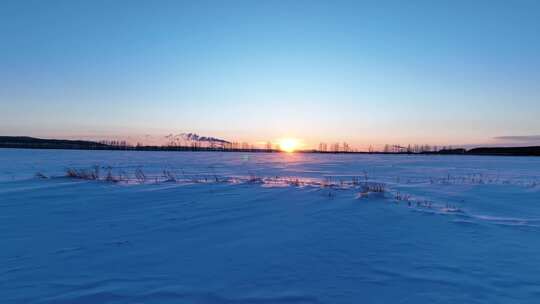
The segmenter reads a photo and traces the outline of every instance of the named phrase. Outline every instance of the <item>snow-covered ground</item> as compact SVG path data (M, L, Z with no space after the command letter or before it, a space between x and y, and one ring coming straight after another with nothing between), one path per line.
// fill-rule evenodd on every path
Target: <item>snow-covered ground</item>
M540 297L540 158L448 156L274 154L28 150L0 149L0 303L538 303ZM98 181L65 177L67 169L78 173L99 172ZM115 182L106 181L109 171Z

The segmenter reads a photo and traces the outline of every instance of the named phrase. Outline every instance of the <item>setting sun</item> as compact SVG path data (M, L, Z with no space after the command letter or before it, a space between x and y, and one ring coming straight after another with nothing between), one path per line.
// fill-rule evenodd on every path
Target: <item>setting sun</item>
M299 145L297 140L296 139L288 138L280 141L279 145L281 150L289 153L293 152L297 149Z

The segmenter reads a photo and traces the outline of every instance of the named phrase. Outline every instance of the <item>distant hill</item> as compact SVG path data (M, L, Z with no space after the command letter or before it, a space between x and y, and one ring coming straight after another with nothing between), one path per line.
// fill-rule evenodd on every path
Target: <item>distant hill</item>
M43 139L23 136L0 136L0 148L24 148L57 149L107 149L111 146L104 144L90 141L76 140Z
M467 151L467 154L478 155L496 155L519 156L540 156L540 146L531 146L527 147L488 147L474 148Z

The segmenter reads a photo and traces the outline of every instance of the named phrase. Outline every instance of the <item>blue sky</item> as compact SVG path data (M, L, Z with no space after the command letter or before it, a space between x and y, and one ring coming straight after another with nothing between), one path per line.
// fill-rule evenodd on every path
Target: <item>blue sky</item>
M156 139L170 133L192 132L234 140L255 142L295 136L309 147L319 142L347 141L359 147L389 143L465 144L538 142L540 131L540 1L55 1L46 1L1 1L0 9L0 133L7 135L100 138L115 136L135 138L150 135Z

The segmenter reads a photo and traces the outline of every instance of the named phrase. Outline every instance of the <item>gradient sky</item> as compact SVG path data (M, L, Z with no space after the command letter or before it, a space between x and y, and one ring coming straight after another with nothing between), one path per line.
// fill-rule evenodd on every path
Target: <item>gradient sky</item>
M371 144L397 143L460 144L540 142L540 1L199 1L12 1L2 0L0 6L0 134L5 135L28 135L46 137L104 138L110 136L161 138L168 133L192 132L234 140L256 142L288 137L300 138L308 147L320 142L346 141L359 147Z

